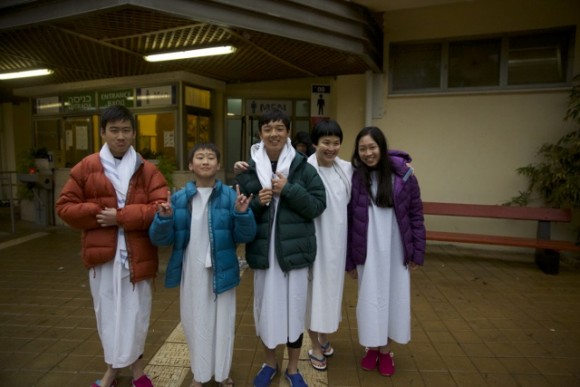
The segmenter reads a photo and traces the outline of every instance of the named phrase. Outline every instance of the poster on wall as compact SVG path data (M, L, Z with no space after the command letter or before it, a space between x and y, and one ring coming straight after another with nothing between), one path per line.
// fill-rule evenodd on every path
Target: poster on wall
M311 126L315 126L320 120L330 117L331 104L330 85L314 84L311 87Z
M170 130L172 131L163 131L164 148L165 147L175 147L174 135L174 131Z
M330 89L330 85L312 85L311 90L311 117L323 117L328 118L331 106Z
M75 128L76 144L76 150L88 150L88 127L86 126L76 126Z
M73 144L73 131L71 130L66 130L65 133L65 149L68 150L72 148Z

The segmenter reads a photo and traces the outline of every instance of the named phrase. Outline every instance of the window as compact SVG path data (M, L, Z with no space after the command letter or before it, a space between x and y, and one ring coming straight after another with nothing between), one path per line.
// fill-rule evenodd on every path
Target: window
M441 67L442 49L441 44L419 44L415 45L409 45L393 46L391 53L393 59L392 63L393 81L393 90L409 90L439 88L441 83Z
M453 42L449 44L449 67L448 84L449 88L475 87L490 86L499 86L499 76L500 72L499 61L501 45L500 39L492 39L488 40L483 40L463 42Z
M571 37L567 34L559 33L549 33L541 35L513 37L509 39L508 74L508 83L511 85L521 85L533 83L563 83L567 81L567 66L570 61L568 55Z
M465 40L450 40L431 42L392 44L390 51L390 90L393 94L471 90L479 90L510 89L528 87L557 86L567 85L572 79L572 58L570 54L574 46L575 27L554 30L513 34L506 34L499 36Z
M136 117L137 127L136 150L144 157L150 159L154 159L163 154L167 159L175 160L175 130L176 124L175 117L175 113L171 112L165 113L139 114Z

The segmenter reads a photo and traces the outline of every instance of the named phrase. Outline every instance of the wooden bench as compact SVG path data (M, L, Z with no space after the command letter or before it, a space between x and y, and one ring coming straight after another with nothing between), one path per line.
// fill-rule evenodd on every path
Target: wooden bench
M536 238L513 237L487 234L477 234L427 230L427 240L446 242L497 245L531 248L536 249L535 262L545 273L556 275L559 271L560 251L580 252L580 246L570 241L551 240L551 222L571 222L571 211L567 209L528 207L516 207L493 205L465 204L433 202L423 202L425 215L482 218L490 218L537 221L537 231Z

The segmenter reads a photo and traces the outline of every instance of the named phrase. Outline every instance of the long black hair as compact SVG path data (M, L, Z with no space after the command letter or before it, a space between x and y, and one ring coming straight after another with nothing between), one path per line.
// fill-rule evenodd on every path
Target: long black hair
M391 161L388 155L388 145L386 137L378 127L364 127L358 134L355 141L355 145L353 155L351 160L353 165L360 173L359 178L361 178L367 189L369 195L375 204L379 207L393 207L394 202L393 197L393 186L392 182L393 168ZM380 159L376 166L369 168L362 160L359 153L358 145L361 138L366 136L370 136L375 141L379 148ZM371 172L376 171L377 185L377 192L374 198L371 191Z

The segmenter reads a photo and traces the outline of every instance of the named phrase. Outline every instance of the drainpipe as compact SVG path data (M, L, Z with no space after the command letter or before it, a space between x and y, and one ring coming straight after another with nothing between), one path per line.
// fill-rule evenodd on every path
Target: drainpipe
M373 81L374 79L372 71L369 70L365 72L365 126L372 126L373 108L374 103L373 100L374 83Z

